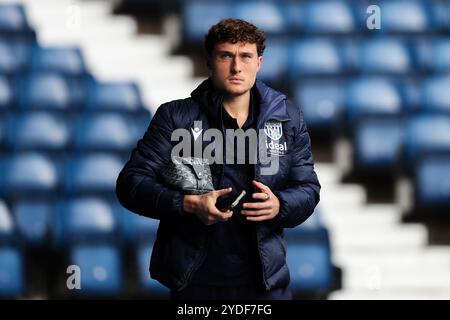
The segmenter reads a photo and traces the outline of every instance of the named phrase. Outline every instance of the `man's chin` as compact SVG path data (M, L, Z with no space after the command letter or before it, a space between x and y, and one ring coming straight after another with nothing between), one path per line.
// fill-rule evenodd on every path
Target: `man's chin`
M251 88L247 88L243 86L227 86L226 88L227 94L228 92L231 96L232 95L238 96L246 93Z

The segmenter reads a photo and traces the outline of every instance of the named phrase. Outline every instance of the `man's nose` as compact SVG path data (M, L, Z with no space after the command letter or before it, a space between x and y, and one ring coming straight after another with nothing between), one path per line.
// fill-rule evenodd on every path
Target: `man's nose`
M241 72L241 62L239 61L239 57L235 56L232 61L231 68L231 72L233 73L237 73Z

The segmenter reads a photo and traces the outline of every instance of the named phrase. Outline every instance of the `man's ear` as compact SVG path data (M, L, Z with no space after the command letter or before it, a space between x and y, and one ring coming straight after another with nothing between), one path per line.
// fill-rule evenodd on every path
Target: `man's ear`
M263 56L258 56L258 71L259 71L262 65L263 61Z

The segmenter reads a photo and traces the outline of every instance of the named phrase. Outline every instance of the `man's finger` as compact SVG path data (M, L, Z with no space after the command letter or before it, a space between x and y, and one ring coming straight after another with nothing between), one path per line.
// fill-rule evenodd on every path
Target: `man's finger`
M262 216L257 216L255 217L251 216L247 216L246 219L248 221L258 222L272 219L273 218L269 215L260 215Z
M232 188L230 187L228 188L222 189L214 191L213 193L216 198L223 196L231 192L232 190Z
M253 199L258 199L263 200L265 200L263 201L268 200L268 194L270 193L264 193L266 192L261 193L254 193L252 196Z
M249 203L244 203L243 206L244 209L267 209L272 207L270 202L251 202Z
M261 190L261 191L266 192L270 192L270 188L265 185L262 183L255 180L252 181L252 182L254 186Z
M241 210L241 214L242 214L246 216L253 216L270 215L272 212L272 210L268 209L264 209L260 210Z

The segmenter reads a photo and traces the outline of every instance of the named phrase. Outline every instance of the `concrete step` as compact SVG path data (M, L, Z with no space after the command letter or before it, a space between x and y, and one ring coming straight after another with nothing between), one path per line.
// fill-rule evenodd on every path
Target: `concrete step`
M450 299L450 291L447 287L447 289L426 289L413 290L409 289L399 290L381 290L383 291L375 290L343 290L332 292L327 299L332 300L446 300Z
M330 240L334 250L340 250L340 248L363 249L370 250L384 250L388 251L397 250L417 250L418 248L422 248L426 245L428 236L426 228L421 225L413 225L406 227L400 227L394 226L380 230L374 229L363 229L349 228L340 230L336 228L329 228Z

